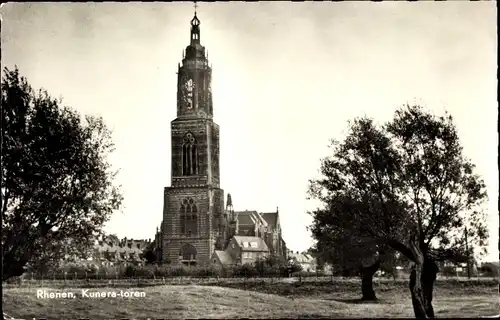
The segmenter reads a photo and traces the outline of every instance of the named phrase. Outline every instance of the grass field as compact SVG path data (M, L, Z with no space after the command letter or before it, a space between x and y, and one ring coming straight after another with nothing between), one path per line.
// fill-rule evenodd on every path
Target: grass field
M263 282L234 283L229 282L221 286L201 285L163 285L129 288L110 287L89 289L89 292L101 291L116 292L122 290L133 290L145 293L145 297L129 298L89 298L81 296L81 288L43 288L49 292L75 292L75 298L66 299L60 298L49 299L37 298L37 290L41 287L21 287L3 288L3 308L6 313L17 318L29 319L36 318L60 319L87 318L93 319L116 318L258 318L302 318L391 317L412 317L413 313L406 281L375 281L375 287L379 301L368 303L359 301L360 294L359 279L332 282L288 283L284 282L271 284ZM436 285L434 305L437 317L477 317L498 314L500 307L498 291L498 281L469 282L465 281L438 281Z

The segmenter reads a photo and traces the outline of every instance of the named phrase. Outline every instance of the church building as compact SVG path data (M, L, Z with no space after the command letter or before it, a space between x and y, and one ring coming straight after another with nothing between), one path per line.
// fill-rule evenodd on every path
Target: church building
M213 262L217 252L228 250L229 243L238 235L262 239L251 242L263 243L261 250L272 254L284 255L287 251L281 235L278 212L260 214L254 211L235 212L232 208L232 201L229 194L226 208L224 204L224 191L220 188L219 147L219 126L213 121L213 104L211 86L212 70L203 47L200 42L200 21L195 13L191 21L190 42L183 55L182 64L178 64L177 105L177 118L171 122L171 186L164 189L163 220L155 238L155 244L158 260L168 263L180 263L191 265ZM231 263L237 263L236 256Z

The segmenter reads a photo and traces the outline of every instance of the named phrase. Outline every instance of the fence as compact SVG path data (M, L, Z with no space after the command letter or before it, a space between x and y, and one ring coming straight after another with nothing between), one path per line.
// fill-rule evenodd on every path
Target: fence
M92 281L117 280L128 281L140 279L147 279L151 280L164 279L175 282L181 279L189 281L203 281L207 279L266 279L266 281L271 281L271 279L286 279L290 278L305 279L304 281L312 281L333 279L334 276L321 273L306 272L299 272L293 273L288 276L279 273L261 274L246 273L220 274L209 272L205 274L201 272L181 274L168 274L152 272L148 274L144 274L144 272L133 272L133 273L96 271L98 272L54 272L46 274L42 274L33 272L26 272L19 278L14 281L73 281L77 280Z
M208 278L212 277L227 278L241 277L248 278L258 277L262 278L275 277L273 278L287 277L291 275L295 275L299 277L314 277L323 276L326 274L311 272L298 271L293 272L285 266L276 266L272 267L266 266L259 267L254 265L245 264L243 265L221 266L208 265L194 266L170 265L158 265L136 266L132 265L124 266L113 266L115 267L103 266L70 265L47 272L28 271L23 274L22 278L32 280L108 280L138 278L152 279L161 278L185 277L202 278Z
M265 277L255 276L227 276L223 277L207 275L189 276L156 276L154 273L150 276L142 276L132 275L128 277L120 276L120 274L99 276L99 274L79 273L70 274L66 273L51 274L50 276L39 275L36 277L34 273L28 273L16 279L13 279L2 285L5 287L42 287L45 285L53 287L119 287L169 285L215 285L219 286L230 285L241 285L241 287L245 287L249 285L264 284L270 285L284 283L296 283L300 284L315 283L329 283L333 284L340 283L346 284L347 283L357 284L361 281L359 277L344 278L331 275L327 275L308 273L298 273L290 277L271 275ZM472 282L479 284L483 283L498 282L498 278L490 277L477 277L469 279L466 277L447 277L439 276L437 281ZM401 284L405 284L409 281L407 277L397 278L383 278L378 277L374 278L374 283Z

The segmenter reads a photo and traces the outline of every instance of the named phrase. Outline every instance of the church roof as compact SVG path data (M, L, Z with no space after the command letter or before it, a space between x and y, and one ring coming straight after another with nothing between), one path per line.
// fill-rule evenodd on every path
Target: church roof
M243 211L238 211L234 213L237 214L238 218L238 221L239 225L254 225L255 223L252 219L252 215L256 216L257 215L257 211L250 211L247 210Z
M258 251L260 252L265 251L265 252L269 251L269 249L263 239L259 237L249 236L234 236L233 238L235 239L237 243L243 251Z
M261 215L270 227L274 230L278 224L278 212L268 212L266 213L261 213Z

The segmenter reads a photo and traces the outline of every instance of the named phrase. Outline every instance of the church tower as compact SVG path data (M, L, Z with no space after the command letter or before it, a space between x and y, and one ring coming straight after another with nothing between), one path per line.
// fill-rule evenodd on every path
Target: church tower
M224 194L219 185L219 126L213 122L213 113L211 83L211 71L204 47L200 44L200 21L195 13L191 21L190 44L186 47L182 62L178 67L177 100L177 118L171 122L171 187L166 187L164 193L163 226L163 260L190 265L209 262L214 250L219 250L228 228L224 213Z

